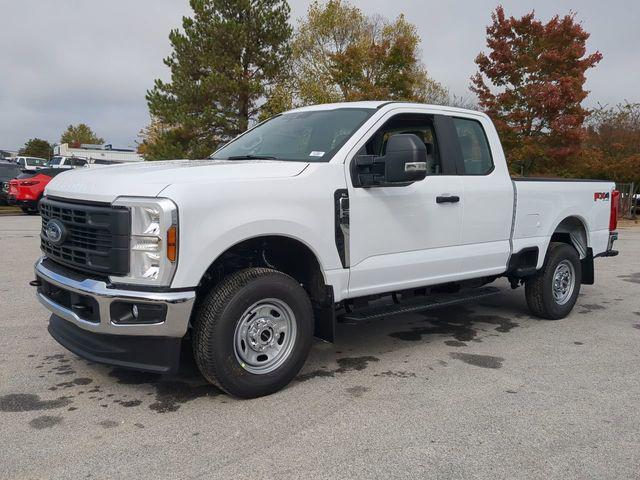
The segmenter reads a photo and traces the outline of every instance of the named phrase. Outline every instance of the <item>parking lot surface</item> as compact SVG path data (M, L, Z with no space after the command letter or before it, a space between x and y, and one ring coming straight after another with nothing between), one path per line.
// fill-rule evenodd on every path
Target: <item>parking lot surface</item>
M48 316L27 284L33 277L32 265L38 255L39 217L1 216L0 227L0 479L89 478L292 478L370 478L603 479L640 478L640 227L620 228L619 257L596 260L596 286L583 286L576 309L562 321L542 321L528 316L523 289L511 290L505 280L496 281L502 293L479 304L390 318L357 325L340 324L336 344L315 343L308 362L295 382L278 394L254 400L237 400L206 384L186 355L182 372L170 378L101 366L76 357L57 344L46 332Z

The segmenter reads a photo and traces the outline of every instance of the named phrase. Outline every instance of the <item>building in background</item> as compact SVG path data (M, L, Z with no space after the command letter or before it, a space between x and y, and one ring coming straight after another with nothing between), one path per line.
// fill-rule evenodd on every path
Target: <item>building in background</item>
M8 159L17 156L18 152L16 151L8 150L4 149L0 149L0 159Z
M54 156L65 157L73 157L85 159L91 164L108 164L121 163L140 162L145 159L133 149L123 149L113 148L111 144L100 145L88 144L65 144L67 143L54 146Z

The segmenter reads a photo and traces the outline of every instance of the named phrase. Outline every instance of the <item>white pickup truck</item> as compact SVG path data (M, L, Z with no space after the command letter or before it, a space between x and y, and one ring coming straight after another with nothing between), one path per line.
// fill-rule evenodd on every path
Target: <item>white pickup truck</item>
M182 342L189 339L198 366L205 378L232 395L247 398L270 394L290 383L304 363L314 336L332 342L337 319L365 320L453 304L494 294L499 290L485 285L506 276L514 288L524 283L527 302L533 314L550 320L565 317L573 308L582 283L594 283L594 257L615 255L617 193L612 182L511 178L496 131L486 114L445 107L392 102L360 102L311 106L287 112L261 123L221 148L207 160L154 162L71 171L52 179L40 204L42 219L41 247L44 254L35 265L37 297L52 314L48 328L54 339L73 352L94 361L162 373L177 370Z

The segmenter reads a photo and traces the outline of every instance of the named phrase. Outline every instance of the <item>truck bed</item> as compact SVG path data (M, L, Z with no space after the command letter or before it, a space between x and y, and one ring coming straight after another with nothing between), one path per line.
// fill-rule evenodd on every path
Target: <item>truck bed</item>
M611 192L615 186L612 182L597 180L543 178L513 178L515 198L514 205L514 220L512 236L513 248L516 252L525 248L538 246L540 252L545 252L551 236L561 222L570 217L583 225L587 235L587 243L594 255L604 252L607 248L611 207ZM540 268L544 259L542 255L537 261ZM580 252L583 257L585 252Z

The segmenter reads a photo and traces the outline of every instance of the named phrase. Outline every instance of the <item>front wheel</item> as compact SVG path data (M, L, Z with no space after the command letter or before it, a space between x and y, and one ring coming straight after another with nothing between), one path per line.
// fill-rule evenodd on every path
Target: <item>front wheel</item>
M579 295L581 280L581 262L576 249L566 243L552 242L549 247L542 269L533 276L527 279L525 285L525 293L528 306L533 314L546 319L555 320L563 318L569 314L573 308Z
M310 301L304 289L290 276L274 270L262 268L250 268L233 273L212 289L199 307L194 324L193 346L196 363L205 378L231 395L243 398L253 398L274 393L288 384L297 374L306 360L311 344L313 328L313 313Z

